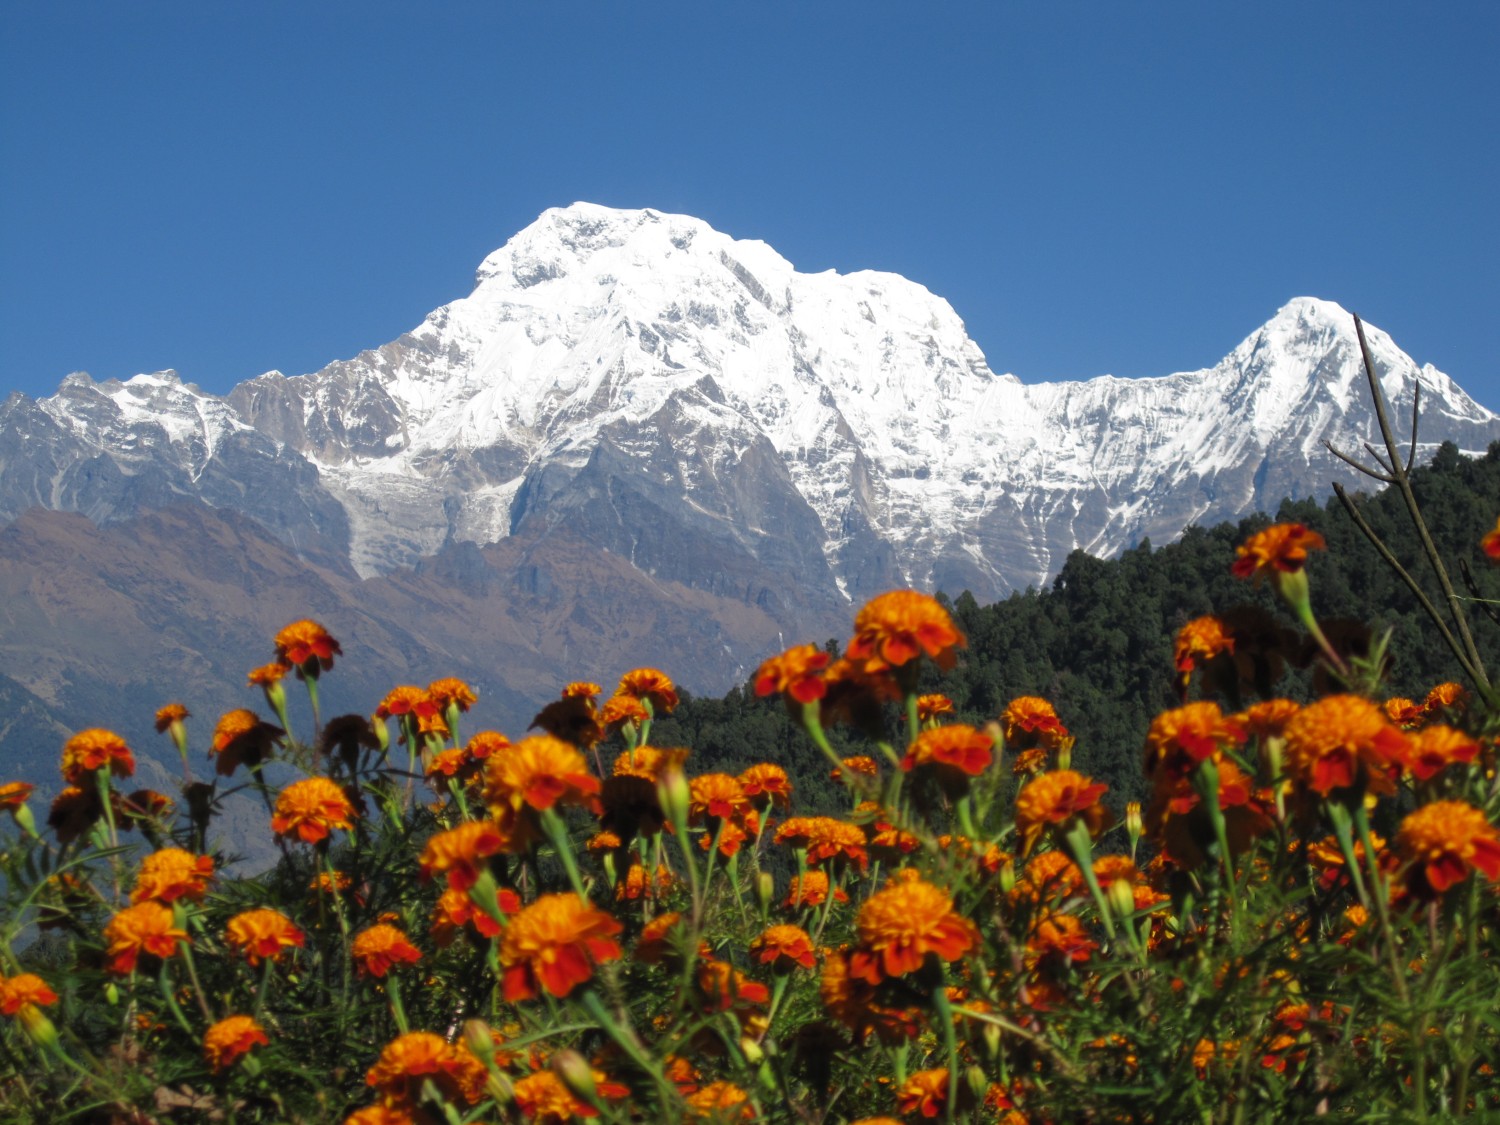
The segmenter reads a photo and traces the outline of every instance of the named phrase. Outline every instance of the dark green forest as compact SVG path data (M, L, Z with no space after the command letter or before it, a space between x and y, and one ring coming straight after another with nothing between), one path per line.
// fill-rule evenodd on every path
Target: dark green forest
M1353 652L1363 647L1360 634L1391 632L1388 695L1421 698L1435 683L1461 679L1459 667L1412 594L1367 540L1335 497L1326 502L1284 501L1274 518L1260 515L1210 528L1190 527L1178 542L1158 548L1146 541L1114 560L1101 560L1076 550L1047 590L1031 589L985 607L964 591L947 602L969 642L948 674L928 666L922 690L943 692L955 702L958 720L982 726L1019 695L1046 696L1075 737L1074 766L1110 784L1114 802L1140 798L1145 791L1138 758L1153 715L1180 702L1173 660L1173 635L1187 620L1211 613L1264 621L1280 638L1286 669L1267 685L1274 694L1300 700L1312 689L1312 651L1272 592L1231 576L1230 567L1236 545L1271 522L1301 522L1325 536L1328 550L1314 553L1308 565L1314 610L1335 643ZM748 683L720 699L688 698L651 732L654 744L692 746L698 767L736 771L758 760L786 766L798 787L798 807L832 809L848 802L823 758L777 699L760 699ZM1483 556L1478 543L1500 515L1500 442L1473 460L1446 444L1412 476L1413 488L1452 580L1465 595L1458 562L1467 561L1485 598L1500 599L1500 577ZM1436 586L1400 496L1392 491L1353 497L1365 517L1411 574L1438 600ZM1476 603L1466 606L1482 654L1500 653L1500 627ZM1231 693L1220 693L1226 706L1238 706Z

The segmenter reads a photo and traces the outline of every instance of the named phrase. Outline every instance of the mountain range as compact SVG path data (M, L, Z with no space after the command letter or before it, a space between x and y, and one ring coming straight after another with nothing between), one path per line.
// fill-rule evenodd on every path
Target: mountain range
M306 375L261 374L217 397L167 371L102 382L75 372L49 397L14 394L0 407L0 691L0 761L53 759L59 734L133 708L114 725L148 732L150 711L171 696L202 712L245 704L243 670L268 658L270 633L295 616L318 616L345 644L334 700L366 711L390 685L455 673L476 681L493 724L514 734L566 679L611 679L635 664L660 665L696 692L722 692L783 644L845 636L853 605L894 585L973 594L983 602L1046 581L1076 547L1101 555L1326 491L1334 480L1360 484L1321 444L1356 450L1376 435L1351 315L1329 300L1293 298L1212 368L1147 378L1031 383L994 371L948 302L896 274L801 274L765 243L734 239L691 217L580 204L548 211L480 264L474 289L392 342ZM1419 367L1382 330L1365 326L1381 382L1404 426L1421 383L1423 449L1447 440L1475 452L1500 439L1500 420L1432 366Z

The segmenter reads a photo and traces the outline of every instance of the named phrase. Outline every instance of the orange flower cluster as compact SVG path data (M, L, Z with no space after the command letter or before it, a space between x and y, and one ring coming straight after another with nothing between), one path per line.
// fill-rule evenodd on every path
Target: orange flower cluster
M423 1102L423 1085L430 1081L444 1100L473 1105L482 1096L486 1080L486 1068L462 1043L450 1044L434 1033L418 1031L405 1034L388 1044L366 1075L366 1082L399 1109L415 1107Z
M592 977L594 966L618 959L622 950L612 937L624 928L618 920L593 907L573 893L544 895L512 917L501 938L498 958L503 968L503 995L510 1002L534 998L544 991L561 998Z
M1178 631L1174 643L1174 662L1177 669L1185 677L1192 672L1200 661L1206 662L1222 654L1234 652L1234 639L1220 619L1212 616L1204 616L1189 621Z
M279 911L269 908L258 908L239 913L228 921L225 932L225 942L247 959L250 965L257 966L264 960L277 961L286 950L305 947L306 936L292 921Z
M929 954L948 962L958 960L979 942L978 930L971 921L954 911L952 896L922 879L912 869L903 869L881 890L872 895L861 908L855 921L859 942L849 958L849 975L872 984L918 971Z
M961 723L921 730L901 761L901 769L910 772L926 767L933 770L942 778L962 785L964 780L984 773L993 763L993 739L986 733Z
M187 932L174 926L173 909L153 900L147 900L119 911L104 928L103 935L106 947L107 967L111 973L126 975L135 971L140 957L144 954L162 958L172 957L179 945L190 942Z
M955 660L954 650L965 645L965 638L953 623L947 611L932 597L912 590L897 590L877 596L860 610L855 619L855 635L845 650L847 658L871 674L905 666L924 653L945 669L951 668Z
M353 828L354 806L338 783L324 777L310 777L290 784L279 794L271 822L273 831L279 835L295 837L306 843L317 843L327 838L334 829L348 830Z
M1394 777L1408 753L1407 737L1389 723L1380 707L1362 697L1346 694L1325 697L1301 709L1286 723L1285 732L1288 773L1301 785L1325 798L1342 789L1367 789L1380 793L1394 793Z
M506 749L503 754L492 754L485 759L484 800L500 823L507 826L525 809L544 811L556 805L589 805L600 791L600 781L590 773L582 753L574 746L548 734L525 738Z
M1062 748L1070 739L1069 731L1061 722L1052 704L1043 698L1032 696L1023 696L1012 700L1002 712L999 720L1008 748L1014 752L1022 752L1036 748L1054 752Z
M70 786L93 786L92 778L97 771L107 768L113 777L129 777L134 773L135 765L133 753L123 739L112 731L96 728L79 732L67 740L62 751L62 775Z
M421 953L398 928L388 923L379 922L355 935L351 944L351 956L361 974L381 978L399 964L414 964L421 959Z
M257 1045L269 1045L269 1039L264 1030L252 1017L244 1015L233 1015L217 1022L208 1028L203 1037L204 1056L211 1069L217 1073L225 1071Z
M865 834L856 826L833 817L792 817L783 822L774 835L775 842L805 849L807 862L814 865L828 863L840 866L853 864L862 872L869 865Z
M1022 853L1029 853L1042 832L1050 828L1063 834L1072 823L1081 822L1087 826L1090 836L1098 836L1108 818L1108 813L1098 800L1108 788L1107 784L1093 782L1085 776L1073 770L1059 770L1042 774L1026 784L1017 795L1015 817L1016 827L1022 841Z
M831 660L830 654L810 644L793 647L764 662L757 671L754 681L756 694L760 696L782 693L798 703L807 704L821 699L827 694L827 686L822 674Z
M289 624L277 633L274 639L277 661L296 669L299 675L314 678L320 670L326 671L332 668L335 655L342 655L342 650L338 642L317 622L304 619Z
M197 902L203 900L208 884L214 873L214 860L208 856L197 856L179 848L166 848L150 854L142 860L131 896L132 904L150 899L167 904L181 899Z

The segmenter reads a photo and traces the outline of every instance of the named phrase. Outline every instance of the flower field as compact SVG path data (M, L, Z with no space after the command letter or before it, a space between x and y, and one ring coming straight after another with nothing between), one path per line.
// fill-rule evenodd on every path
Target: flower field
M1318 697L1225 700L1205 675L1258 643L1215 616L1189 621L1174 639L1180 703L1157 714L1140 754L1150 799L1122 804L1080 767L1087 756L1049 700L1023 695L978 726L956 721L953 701L922 689L924 671L959 660L966 640L940 602L916 591L890 591L860 608L842 655L807 644L768 658L753 677L757 694L781 697L845 796L837 815L798 807L798 779L768 761L734 774L697 768L691 748L653 744L651 727L679 704L672 678L652 668L629 671L610 696L594 683L568 683L526 734L467 729L475 692L456 678L395 687L365 715L320 716L318 683L349 656L321 624L298 620L276 635L271 662L248 673L266 711L231 710L207 734L181 702L162 706L156 729L181 752L184 782L173 795L135 788L133 748L106 728L79 731L62 746L63 792L37 812L24 783L0 785L5 906L0 948L0 1115L12 1121L374 1123L744 1121L807 1123L1446 1120L1500 1117L1500 790L1497 695L1487 680L1435 684L1422 700L1386 698L1383 645L1356 660L1323 635L1304 563L1323 541L1302 525L1276 524L1241 545L1234 574L1271 585L1322 656ZM216 815L241 790L262 802L281 860L256 878L226 874ZM864 743L853 756L829 742L836 726ZM1500 524L1481 548L1500 558Z

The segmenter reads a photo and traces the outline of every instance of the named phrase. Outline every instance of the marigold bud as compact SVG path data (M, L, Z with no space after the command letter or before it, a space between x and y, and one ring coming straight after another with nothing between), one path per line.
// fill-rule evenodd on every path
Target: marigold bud
M1107 888L1107 897L1110 909L1117 919L1127 919L1135 912L1135 897L1133 885L1125 878L1119 878L1112 881Z
M679 828L686 824L691 806L691 792L689 784L683 771L678 767L669 767L661 776L657 784L658 800L670 823Z
M597 1084L590 1066L579 1052L569 1047L555 1053L550 1060L551 1068L571 1094L588 1105L593 1106L598 1100Z

